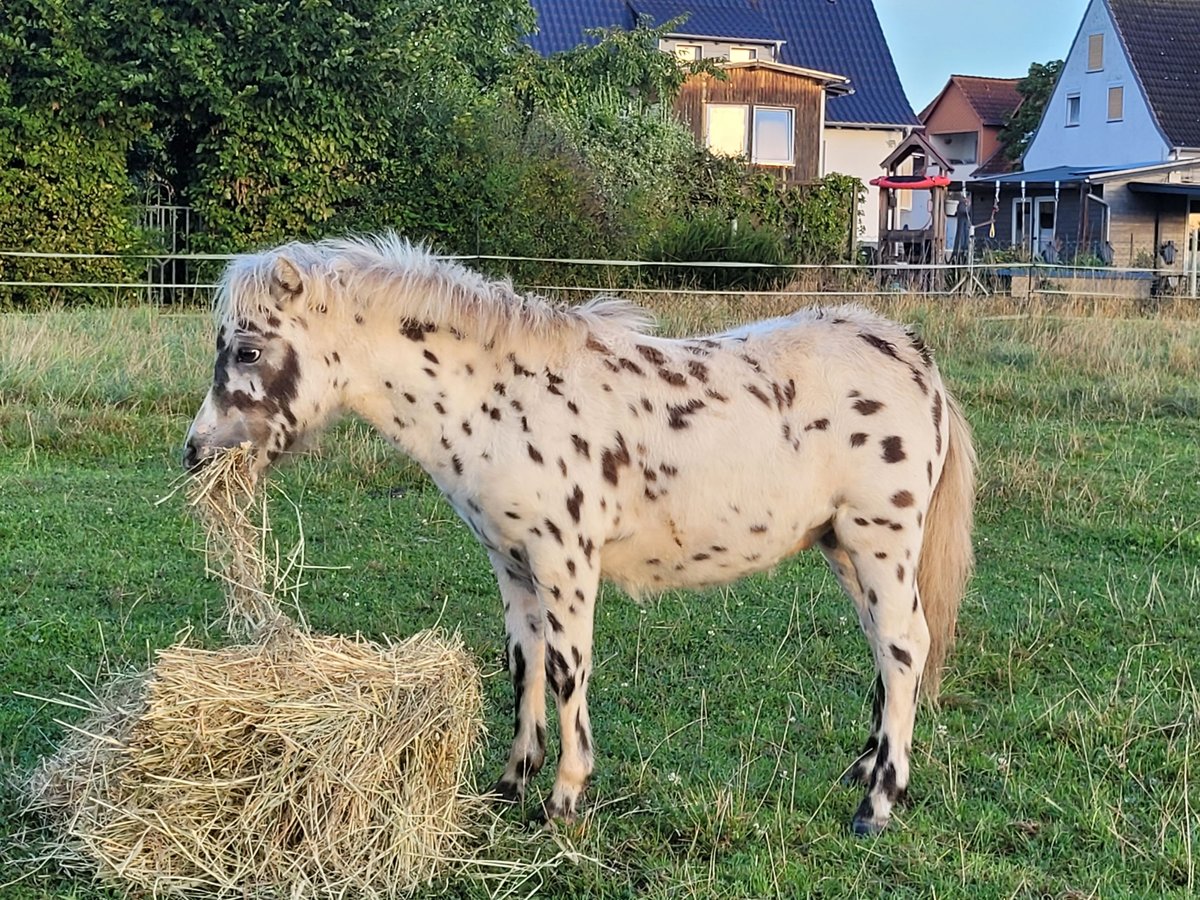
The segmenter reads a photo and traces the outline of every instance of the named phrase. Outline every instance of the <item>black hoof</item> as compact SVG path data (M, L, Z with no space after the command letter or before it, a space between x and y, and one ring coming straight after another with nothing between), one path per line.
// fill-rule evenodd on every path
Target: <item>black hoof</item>
M521 792L519 786L513 782L503 779L499 779L486 794L488 798L500 803L515 804L521 801Z
M884 831L886 823L881 824L870 819L860 818L856 816L851 823L851 831L857 836L873 836L878 835Z
M883 831L887 824L887 820L880 821L875 815L874 807L869 794L860 804L852 820L851 829L854 834L860 836L866 836L877 835Z

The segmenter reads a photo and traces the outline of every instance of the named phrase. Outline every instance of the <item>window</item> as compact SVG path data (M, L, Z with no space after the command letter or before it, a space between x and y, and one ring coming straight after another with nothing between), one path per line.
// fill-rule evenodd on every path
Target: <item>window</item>
M754 112L754 125L752 162L761 165L780 165L789 166L793 164L793 109L783 108L755 107Z
M737 104L708 104L706 108L706 131L705 144L714 154L747 158L754 164L768 166L794 166L794 110L789 108L771 107L753 107Z
M1069 128L1080 124L1080 112L1081 102L1080 95L1076 93L1067 95L1066 102L1066 124Z
M707 110L706 146L716 155L744 157L748 155L748 107L743 105L709 104Z
M1103 68L1104 44L1104 34L1090 34L1088 42L1088 57L1087 70L1090 72L1101 71Z
M690 62L702 59L702 49L700 45L690 44L677 44L673 50L678 60Z
M752 61L757 58L757 52L756 48L739 47L731 47L729 51L729 62L743 62Z
M1123 118L1123 86L1113 86L1108 89L1108 122L1121 121Z
M1032 199L1027 198L1023 199L1018 197L1013 199L1012 242L1013 247L1025 247L1028 243L1032 214Z

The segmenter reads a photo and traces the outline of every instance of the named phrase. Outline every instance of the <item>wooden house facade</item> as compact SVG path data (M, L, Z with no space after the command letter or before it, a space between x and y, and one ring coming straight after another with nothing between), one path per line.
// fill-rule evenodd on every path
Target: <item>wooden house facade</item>
M674 105L678 114L691 128L699 143L716 153L743 156L751 165L772 171L793 182L812 182L822 176L822 141L826 94L847 82L840 76L759 60L724 65L726 78L722 80L706 74L691 77L684 85Z

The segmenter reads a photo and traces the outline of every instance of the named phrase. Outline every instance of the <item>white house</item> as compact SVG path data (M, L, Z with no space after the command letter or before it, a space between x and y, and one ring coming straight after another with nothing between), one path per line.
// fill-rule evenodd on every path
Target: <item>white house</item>
M1200 4L1165 0L1092 0L1086 11L1042 119L1022 161L1027 172L1065 165L1078 167L1130 165L1157 163L1196 154L1200 143L1200 58L1200 47L1194 41ZM1197 101L1188 104L1181 95L1190 90Z
M1091 0L1019 171L971 181L972 220L983 243L999 248L1016 247L1032 258L1096 261L1153 270L1158 274L1186 272L1193 294L1200 276L1200 0Z

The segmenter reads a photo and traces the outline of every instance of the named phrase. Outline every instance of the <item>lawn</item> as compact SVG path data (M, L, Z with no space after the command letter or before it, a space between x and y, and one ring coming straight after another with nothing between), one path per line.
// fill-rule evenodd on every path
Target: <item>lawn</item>
M836 780L866 737L872 671L853 610L816 554L804 554L770 574L700 594L670 593L639 606L607 587L596 612L596 670L589 697L599 752L588 812L578 826L546 833L534 823L534 802L508 812L491 853L540 865L512 896L579 897L1056 897L1189 896L1197 887L1200 821L1200 614L1200 317L1189 307L1151 314L1109 309L1026 308L879 300L923 332L974 428L980 454L976 576L964 606L940 708L921 710L915 737L912 801L879 839L855 839L846 827L859 795ZM172 490L182 438L211 372L208 320L203 314L97 309L0 317L0 768L21 772L53 749L77 712L33 698L81 693L109 672L146 667L155 652L188 631L193 642L216 644L221 587L205 574L199 531ZM301 512L309 573L301 597L307 618L317 631L398 637L438 623L460 630L485 670L487 745L478 780L490 783L508 750L511 689L501 669L503 616L485 555L419 470L351 422L272 478ZM93 900L120 894L30 860L16 777L0 782L0 897ZM696 302L665 311L668 328L726 324L749 310ZM488 886L462 877L435 885L432 894L488 897ZM280 502L274 520L285 545L298 533L290 507ZM548 765L533 793L549 791Z

